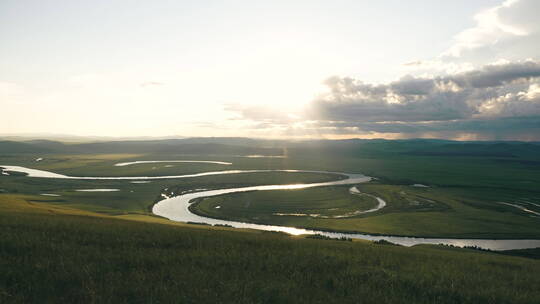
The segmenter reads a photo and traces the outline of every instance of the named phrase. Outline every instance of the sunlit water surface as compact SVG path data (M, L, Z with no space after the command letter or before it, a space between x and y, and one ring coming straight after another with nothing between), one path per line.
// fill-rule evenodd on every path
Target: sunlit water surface
M190 202L194 199L231 193L250 191L259 191L301 189L337 185L350 185L368 182L372 178L362 175L320 171L288 170L234 170L216 171L182 175L166 176L112 177L80 177L68 176L47 171L34 169L18 166L0 165L7 172L13 171L26 173L28 177L47 178L91 180L146 180L190 178L204 176L230 174L274 172L332 173L348 177L336 181L305 184L269 185L213 190L185 194L174 197L167 197L154 205L152 210L154 214L167 218L174 221L206 223L212 225L229 225L236 228L243 228L282 232L294 235L309 234L318 234L334 238L344 237L368 240L384 240L406 246L411 246L419 244L442 244L462 247L467 246L474 246L494 250L503 250L533 248L540 247L540 240L509 240L430 238L391 236L384 236L364 234L339 233L280 226L257 224L215 219L201 216L191 213L189 209ZM378 198L379 206L384 206L382 199ZM143 163L139 162L123 163L122 165ZM200 161L198 162L219 163L214 161ZM162 162L160 161L143 161L147 162ZM228 165L229 163L222 162L221 164Z

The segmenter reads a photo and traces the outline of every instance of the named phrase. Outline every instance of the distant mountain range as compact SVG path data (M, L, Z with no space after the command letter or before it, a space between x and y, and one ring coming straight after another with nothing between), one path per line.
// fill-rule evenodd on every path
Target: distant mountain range
M391 140L376 139L372 140L359 139L339 140L311 140L301 141L271 140L229 137L216 137L214 138L190 138L168 139L103 141L77 143L38 139L22 141L6 140L0 140L0 154L37 153L142 153L228 155L280 155L294 153L306 154L317 153L337 155L363 155L400 154L430 156L498 157L518 157L537 158L540 154L540 142L469 142L429 139Z

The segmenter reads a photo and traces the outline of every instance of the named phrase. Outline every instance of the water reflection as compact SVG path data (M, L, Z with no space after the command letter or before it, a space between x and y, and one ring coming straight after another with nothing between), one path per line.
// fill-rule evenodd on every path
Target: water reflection
M209 218L197 215L190 212L189 207L191 201L197 198L206 197L239 192L276 190L299 189L336 185L357 184L369 181L371 178L366 176L345 174L349 177L344 180L329 182L306 184L280 185L270 185L213 190L186 194L162 200L153 206L153 213L167 218L174 221L206 223L212 225L228 225L237 228L244 228L280 232L284 232L292 235L311 234L318 234L334 238L339 238L344 237L376 241L379 240L384 240L405 246L411 246L421 244L440 244L451 245L460 247L473 246L493 250L503 250L533 248L540 247L540 240L504 240L470 239L430 238L383 236L364 234L359 234L339 233L304 229L300 228L257 224L232 221Z
M371 178L360 174L348 174L335 172L300 170L233 170L206 172L201 173L171 176L135 177L80 177L68 176L47 171L15 166L0 165L3 170L3 174L13 171L26 173L30 177L89 180L141 180L174 179L229 174L272 172L330 173L347 177L337 181L306 184L271 185L214 190L185 194L175 197L164 199L153 206L153 213L175 221L204 223L214 225L218 224L227 225L238 228L244 228L282 232L294 235L307 234L319 234L335 238L344 237L371 240L384 240L401 245L408 246L419 244L444 244L462 247L467 246L474 246L494 250L502 250L532 248L540 247L540 240L497 240L475 239L422 238L410 237L382 236L363 234L353 234L337 233L289 227L246 223L208 218L196 215L189 211L189 202L196 198L212 196L237 192L296 189L300 189L325 186L356 184L363 183L371 180Z

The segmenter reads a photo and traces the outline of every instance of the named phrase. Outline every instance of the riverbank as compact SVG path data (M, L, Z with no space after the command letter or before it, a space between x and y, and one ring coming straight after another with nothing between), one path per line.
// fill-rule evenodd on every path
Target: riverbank
M354 201L346 202L351 199L347 188L334 187L302 190L260 191L227 194L205 198L201 203L197 201L189 204L189 211L201 216L224 220L237 221L268 225L277 225L337 233L360 234L377 236L429 238L465 240L469 239L538 240L540 235L538 229L538 219L513 213L511 209L480 209L475 206L476 200L469 200L465 197L459 197L443 188L419 188L410 186L375 183L364 183L358 186L362 191L383 199L388 205L371 214L360 214L354 217L333 219L319 216L333 206L342 206L346 212L361 205ZM294 212L295 216L284 216L283 214ZM514 231L517 226L522 227L519 232Z
M324 236L336 238L352 238L375 241L382 240L406 246L411 246L421 244L441 244L462 247L478 247L491 250L504 250L534 248L540 247L540 239L485 239L436 237L432 238L426 238L414 236L391 236L384 234L343 233L332 231L325 231L319 227L299 228L289 225L277 225L274 221L271 225L267 223L261 224L245 221L227 219L218 219L197 214L192 212L194 208L191 202L198 199L240 193L248 194L253 193L261 193L278 190L291 190L289 185L267 185L262 186L235 188L214 190L191 193L164 199L155 204L152 210L153 213L175 221L201 223L212 225L228 225L238 228L242 228L284 232L297 235L302 234L320 234ZM359 176L357 181L353 179L333 182L308 184L295 184L293 189L305 189L339 185L355 184L363 182Z
M282 231L295 234L303 234L324 233L328 236L343 234L350 237L372 240L382 239L408 246L419 243L436 244L440 242L448 245L465 246L477 246L488 249L498 250L531 248L540 246L540 240L536 239L535 230L522 230L519 234L515 234L512 222L505 218L506 223L503 230L498 230L493 225L493 213L489 211L476 212L473 208L469 208L466 213L454 213L440 214L432 211L445 211L449 209L453 211L463 208L463 204L457 201L442 203L418 195L412 205L405 208L401 207L396 209L397 204L394 202L382 211L385 221L376 223L367 229L363 222L372 222L380 219L378 211L377 216L361 218L362 223L354 223L358 217L342 219L328 226L322 225L312 222L308 224L298 223L283 223L279 221L262 221L255 218L240 222L236 220L236 226L240 225L244 228ZM53 179L82 180L112 180L167 179L187 178L244 174L281 173L335 175L338 179L333 181L305 184L266 185L249 187L214 190L204 192L205 196L255 190L291 190L318 187L348 185L364 183L372 178L358 174L350 174L335 172L303 170L233 170L204 172L186 175L158 176L104 177L82 177L61 175L51 172L15 166L3 166L10 175L15 171L28 173L30 177ZM210 223L202 217L192 218L184 213L190 210L186 207L177 209L173 212L166 211L156 214L176 221ZM406 233L395 233L395 229L389 224L396 220L405 217L415 226L413 231L405 229ZM462 229L472 225L466 221L473 222L474 227L478 226L478 219L487 219L489 225L483 228L489 228L489 232L468 231ZM427 225L426 221L437 224L442 223L449 225L448 215L453 215L455 222L450 232L433 229L439 226ZM430 187L409 187L406 192L431 191ZM524 221L534 222L534 226L538 223L534 220L521 217L512 217L514 222L518 221L524 227ZM218 224L231 224L229 217L213 216L211 218L220 218L226 222ZM509 245L494 244L506 241ZM387 192L380 195L386 200ZM368 194L378 197L378 192ZM442 216L443 221L438 221L437 216ZM378 185L386 188L392 185ZM421 212L411 213L419 208ZM216 161L197 161L214 163ZM470 217L476 213L477 218ZM156 205L152 208L155 214ZM405 191L401 191L400 195L404 195ZM457 223L467 223L461 226ZM434 231L426 234L425 231ZM311 203L307 199L305 203ZM188 205L189 201L184 203Z

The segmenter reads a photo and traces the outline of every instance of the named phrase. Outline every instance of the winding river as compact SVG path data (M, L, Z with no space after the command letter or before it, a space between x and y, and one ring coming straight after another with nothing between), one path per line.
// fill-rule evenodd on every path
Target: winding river
M334 238L339 238L343 237L376 241L383 240L406 246L411 246L419 244L442 244L462 247L467 246L475 246L492 250L503 250L533 248L540 247L540 240L467 239L435 238L406 237L398 236L385 236L365 234L338 233L290 227L258 224L216 219L196 215L189 210L190 202L195 199L238 192L255 191L282 190L301 189L317 187L340 185L353 185L368 182L372 178L359 174L351 174L321 171L295 170L234 170L216 171L182 175L166 176L122 177L80 177L68 176L47 171L17 166L0 165L6 172L13 171L26 173L29 177L92 180L137 180L170 179L188 178L213 175L250 173L271 172L291 172L324 173L338 174L347 177L336 181L304 184L268 185L212 190L183 194L175 197L165 198L154 205L152 210L154 214L167 218L174 221L203 223L213 225L227 225L237 228L243 228L283 232L295 235L306 234L318 234ZM380 209L387 205L382 199L378 198ZM227 165L230 163L213 161L204 161L204 162ZM143 163L139 162L123 163L121 165ZM191 162L189 161L168 161L172 162ZM147 163L159 161L143 161Z

